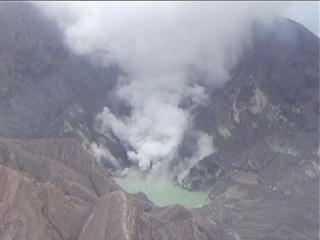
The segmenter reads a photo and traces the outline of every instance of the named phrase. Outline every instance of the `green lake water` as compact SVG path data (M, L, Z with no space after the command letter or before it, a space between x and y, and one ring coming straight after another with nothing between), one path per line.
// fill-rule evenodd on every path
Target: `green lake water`
M193 208L198 207L204 204L208 196L208 192L191 192L184 189L180 187L173 182L169 180L162 178L150 177L142 177L137 177L115 178L115 181L126 191L130 193L134 193L141 192L145 193L150 200L159 206L165 206L173 204L179 204L183 205L187 208Z

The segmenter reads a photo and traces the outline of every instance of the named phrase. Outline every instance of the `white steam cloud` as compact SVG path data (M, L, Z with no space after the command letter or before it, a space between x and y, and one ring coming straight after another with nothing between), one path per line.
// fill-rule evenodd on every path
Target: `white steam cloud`
M118 64L125 74L118 79L118 85L116 89L116 96L127 104L132 110L129 116L119 118L106 107L97 117L102 126L101 131L106 134L110 131L121 140L128 148L128 158L138 164L141 169L147 169L151 166L155 169L160 168L175 158L186 131L192 129L192 108L207 101L208 97L204 86L219 86L229 79L229 70L235 65L244 45L250 43L250 30L253 23L258 22L270 23L283 9L282 4L253 3L191 2L89 2L82 3L74 2L72 3L35 3L48 16L56 19L64 31L66 44L77 54L89 56L102 65ZM213 152L212 139L204 133L198 133L199 139L197 152L185 162L194 162ZM181 102L187 99L192 103L188 108L181 108Z
M117 160L106 147L99 145L95 144L97 143L92 143L90 146L90 150L93 154L95 157L99 162L106 161L112 165L113 167L118 168L120 167L118 162L117 161Z
M213 143L213 137L205 133L197 132L196 134L198 135L197 148L196 152L194 153L192 157L186 158L185 157L184 161L179 162L178 173L177 179L180 184L183 180L187 175L192 167L196 165L199 161L200 160L208 156L216 151L212 143Z

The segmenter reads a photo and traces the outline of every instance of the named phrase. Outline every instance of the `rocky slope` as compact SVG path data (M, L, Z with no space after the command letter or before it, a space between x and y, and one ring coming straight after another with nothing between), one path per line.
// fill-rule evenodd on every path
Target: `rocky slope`
M82 240L95 239L169 239L230 239L220 228L196 214L190 212L180 205L159 208L152 203L142 194L128 194L118 187L102 165L98 164L83 148L78 142L73 139L66 138L27 140L12 140L1 138L0 147L0 239L8 240L19 239L23 240L62 239L78 239Z
M203 209L204 215L228 229L241 239L318 239L319 225L319 80L319 39L313 34L299 24L286 20L270 28L259 26L255 29L252 44L247 50L233 73L233 77L222 90L212 93L212 99L209 105L199 111L197 120L198 126L213 135L216 152L202 160L191 170L189 175L184 181L185 186L192 189L211 189L211 203Z
M257 26L254 32L251 46L246 49L243 56L238 65L233 71L233 77L223 88L212 92L211 102L196 113L196 126L201 129L213 135L216 152L202 161L191 171L191 175L198 175L201 179L191 178L187 181L191 187L210 187L215 181L211 175L206 178L205 169L218 168L222 174L232 169L236 169L256 172L262 170L278 158L291 157L297 161L307 159L315 161L318 150L319 108L319 73L318 69L319 49L319 39L302 26L286 19L269 28L262 26ZM197 173L203 166L204 175Z
M106 104L110 104L110 108L118 112L124 111L120 103L115 102L111 89L115 82L117 74L117 68L107 69L93 65L88 59L80 58L73 55L63 44L63 38L56 24L47 19L29 3L22 3L2 2L0 6L0 29L1 33L0 42L0 134L3 136L19 138L32 138L58 136L72 136L87 144L91 139L103 141L120 163L125 165L126 153L122 146L116 142L106 139L94 131L94 119Z
M0 239L187 239L317 239L319 228L319 163L318 158L319 136L319 39L299 24L288 20L280 21L269 27L256 25L254 29L252 43L244 50L242 58L232 72L232 77L221 89L211 90L209 104L195 109L194 127L212 135L216 151L193 167L182 183L188 189L211 190L210 201L206 206L190 212L180 206L158 208L142 194L134 195L123 192L115 183L106 168L97 162L86 150L91 141L103 143L117 159L121 167L128 166L125 147L115 139L109 139L95 131L94 118L106 104L114 112L120 115L126 113L128 109L115 100L112 90L119 72L115 66L107 69L91 64L90 60L73 55L64 45L59 29L28 3L8 3L2 2L0 9ZM188 138L181 149L188 149ZM179 166L179 158L172 167Z

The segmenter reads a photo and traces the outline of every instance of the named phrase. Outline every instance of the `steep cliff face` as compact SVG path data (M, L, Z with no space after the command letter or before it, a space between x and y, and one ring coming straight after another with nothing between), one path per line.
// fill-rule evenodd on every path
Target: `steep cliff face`
M223 89L213 93L210 105L200 111L197 120L198 126L213 135L216 152L203 160L191 170L184 183L187 188L196 189L211 189L211 203L203 209L207 217L218 222L242 239L303 239L316 239L318 235L319 217L319 157L318 153L319 141L319 39L299 24L290 21L278 22L272 29L260 26L255 29L252 44L245 52L237 67L233 72L233 77Z
M210 188L216 180L217 176L211 175L214 171L219 175L227 174L229 170L237 169L254 172L260 171L282 158L293 158L292 163L308 159L310 164L316 159L318 149L319 83L318 61L319 57L319 39L313 34L300 25L288 20L276 23L273 27L256 26L251 44L244 52L243 56L238 65L233 71L233 77L223 88L213 91L210 103L198 111L196 118L196 126L212 135L216 152L199 162L198 166L192 169L189 178L184 182L191 188Z

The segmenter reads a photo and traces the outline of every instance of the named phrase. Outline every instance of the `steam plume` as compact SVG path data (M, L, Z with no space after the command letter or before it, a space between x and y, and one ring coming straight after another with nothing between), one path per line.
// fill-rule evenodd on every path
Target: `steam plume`
M55 17L64 31L66 44L77 54L89 56L102 65L118 64L125 74L118 79L118 84L116 90L116 96L130 107L131 111L129 115L124 117L117 116L106 107L97 117L97 121L101 122L101 132L106 134L110 131L128 147L127 157L142 169L148 169L151 165L153 169L160 169L177 156L178 150L186 131L192 129L192 108L206 102L208 98L206 91L206 86L217 87L229 79L229 70L235 65L244 45L250 43L250 30L253 23L258 21L268 24L282 11L283 6L279 4L254 3L190 2L134 2L76 3L36 3L48 17ZM199 132L198 149L191 158L185 160L191 164L214 151L212 139L204 133ZM181 103L187 99L191 104L182 108Z

